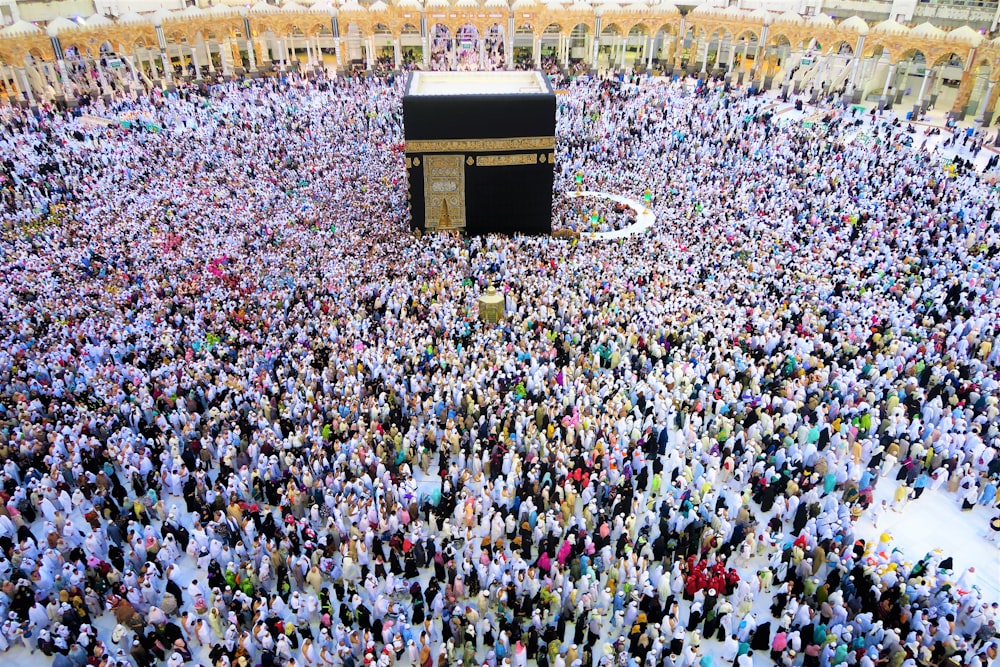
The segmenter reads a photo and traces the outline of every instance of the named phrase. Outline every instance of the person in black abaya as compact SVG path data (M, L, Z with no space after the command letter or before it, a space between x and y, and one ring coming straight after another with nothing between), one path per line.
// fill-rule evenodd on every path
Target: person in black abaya
M765 653L770 650L771 630L771 621L764 621L759 624L750 641L750 646L751 650Z
M418 626L423 623L425 616L425 598L420 586L419 582L415 582L411 585L410 590L412 609L411 625Z

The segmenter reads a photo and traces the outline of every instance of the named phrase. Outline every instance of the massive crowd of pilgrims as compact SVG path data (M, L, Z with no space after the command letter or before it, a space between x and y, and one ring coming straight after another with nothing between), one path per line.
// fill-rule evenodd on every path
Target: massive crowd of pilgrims
M888 537L864 540L855 527L888 511L875 488L890 485L893 510L940 495L974 514L988 536L997 530L998 189L968 164L947 167L890 114L859 118L833 109L821 124L784 123L767 98L711 82L576 78L558 98L557 204L582 172L587 190L653 197L654 229L613 243L525 237L411 236L408 224L399 79L291 76L96 100L80 111L0 108L2 253L0 376L0 649L62 667L414 665L748 667L914 667L941 663L986 667L997 654L997 606L945 552L903 553ZM477 320L477 298L492 284L505 295L506 317L495 327ZM556 227L572 226L567 205L557 205Z

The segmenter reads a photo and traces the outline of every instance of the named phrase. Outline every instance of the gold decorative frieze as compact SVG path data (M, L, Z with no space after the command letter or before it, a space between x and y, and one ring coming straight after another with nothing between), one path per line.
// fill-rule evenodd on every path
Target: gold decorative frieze
M536 153L520 153L518 154L494 155L481 155L476 157L476 166L486 167L524 165L533 165L538 163L539 159Z

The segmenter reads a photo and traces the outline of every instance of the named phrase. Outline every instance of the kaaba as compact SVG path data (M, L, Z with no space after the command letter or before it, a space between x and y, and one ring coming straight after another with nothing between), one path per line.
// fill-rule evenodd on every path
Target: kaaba
M548 79L541 71L503 71L499 72L414 72L409 75L403 98L405 162L408 175L411 228L423 231L460 231L468 235L497 234L550 234L555 143L555 97Z

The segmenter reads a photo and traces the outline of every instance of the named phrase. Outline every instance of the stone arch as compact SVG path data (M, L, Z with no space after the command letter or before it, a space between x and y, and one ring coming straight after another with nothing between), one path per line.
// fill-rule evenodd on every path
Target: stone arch
M890 53L883 44L877 42L870 44L866 43L863 49L862 57L867 58L880 58L884 56L888 56Z
M450 69L449 63L454 54L453 30L449 26L442 22L435 22L429 29L430 64L432 69Z
M707 46L705 67L707 71L712 71L720 69L726 64L724 58L728 58L728 55L732 48L732 39L729 30L721 26L717 26L707 37Z
M169 32L165 32L164 37L168 45L188 45L190 41L188 34L184 31L178 29L174 29Z
M652 37L654 56L654 61L661 69L665 66L673 61L674 51L676 47L677 25L672 22L666 22L658 25Z
M575 24L570 30L569 35L569 59L570 63L575 63L585 61L589 58L589 52L590 40L592 37L591 30L591 26L583 22Z
M36 46L28 48L26 54L26 58L31 58L35 62L42 62L46 61L45 55L40 48Z
M511 58L515 64L533 64L533 54L535 35L535 24L530 20L526 18L516 22L514 33L512 36L512 51Z
M225 37L220 38L214 26L207 28L198 35L201 39L196 38L195 48L204 48L210 72L212 68L219 70L223 69L223 59L222 50ZM201 64L207 64L203 60Z
M649 32L649 28L644 22L640 21L627 26L627 31L623 30L624 34L623 38L625 43L625 67L643 68L647 59L649 47L647 43Z
M864 53L865 57L875 57L876 53L880 57L885 56L889 58L891 62L896 62L895 55L898 51L895 47L890 48L890 45L877 37L870 41L866 39L864 47Z
M478 27L469 21L458 26L455 32L456 61L459 69L472 70L479 69L480 45L480 37L481 33Z
M785 32L776 32L768 36L767 47L778 46L783 44L791 46L792 41Z
M934 55L929 58L930 65L937 73L937 78L941 86L949 88L958 88L961 84L962 78L965 71L964 65L965 60L959 53L949 51ZM971 77L971 68L969 76Z
M759 34L755 31L748 28L744 28L737 34L733 43L734 55L733 66L733 70L745 73L749 73L755 65L756 56L759 45Z
M329 21L311 21L303 25L303 31L307 37L312 37L331 32Z
M654 34L676 35L678 31L678 27L676 24L669 22L660 24Z
M484 54L484 61L487 69L503 69L506 64L507 55L506 50L506 26L499 21L487 22L482 31Z
M704 56L703 51L707 50L706 45L707 38L709 34L703 26L703 24L695 24L690 26L679 41L680 49L681 66L688 71L699 70L704 68Z
M56 92L49 80L48 76L55 73L49 70L49 66L41 49L36 46L29 46L23 58L24 73L36 95L49 99L53 98Z
M344 61L343 66L353 70L363 69L371 64L366 61L366 55L373 59L373 54L368 54L368 49L365 44L367 33L360 23L352 20L341 24L341 42Z
M913 86L914 76L923 76L925 70L930 64L926 53L916 47L911 47L901 52L889 61L897 66L889 82L890 89L901 90L906 94L910 93ZM919 88L919 78L917 84Z
M421 62L423 58L423 44L420 32L419 24L407 20L400 24L396 36L399 42L401 63L406 65L410 65Z
M82 43L74 42L68 42L63 44L63 49L64 59L68 60L80 60L89 56L86 47Z
M630 26L628 33L629 36L648 36L650 32L649 28L645 22L641 21Z
M713 33L716 26L712 23L707 22L703 20L692 20L687 22L686 27L686 34L696 34L700 31L707 35Z
M316 55L317 60L321 67L326 67L327 64L337 66L336 52L334 48L334 40L332 31L332 27L329 21L322 21L315 24L311 34L315 39L318 47Z
M920 62L927 62L927 56L920 48L912 47L902 52L897 56L896 61L897 63L909 60Z
M624 35L621 25L617 22L609 21L607 25L602 26L602 30L598 38L598 60L597 65L600 67L619 67L623 66L623 59L622 46Z
M845 39L841 39L833 43L829 53L836 55L854 56L854 44Z
M561 57L560 47L562 42L563 28L561 24L554 22L549 22L538 36L540 54L544 58L550 58L557 63Z
M162 61L160 60L158 46L155 40L143 35L136 35L127 47L134 58L134 67L143 72L152 75L152 67L158 68L162 65Z
M386 22L379 21L372 24L370 35L374 51L373 57L377 64L368 63L369 65L378 69L390 70L394 68L395 54L395 40L393 32L390 26Z
M766 82L768 78L776 77L785 64L790 55L792 42L785 33L779 33L768 39L768 44L764 51L761 65L763 74Z
M959 66L960 65L964 67L964 58L956 52L948 51L932 57L933 59L931 62L932 66L938 66L943 64L947 64L955 66Z
M760 32L754 28L746 27L742 27L737 35L736 39L739 40L743 39L747 39L753 42L760 42Z

